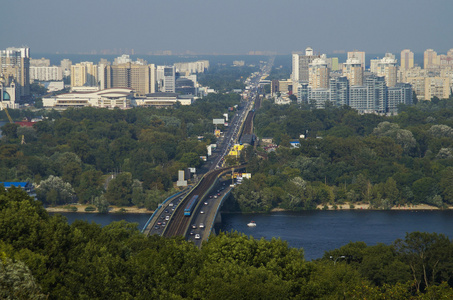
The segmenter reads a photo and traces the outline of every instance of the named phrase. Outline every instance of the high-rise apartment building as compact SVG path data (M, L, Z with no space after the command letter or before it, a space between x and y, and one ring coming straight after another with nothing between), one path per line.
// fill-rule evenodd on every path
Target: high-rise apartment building
M31 57L30 62L30 67L49 67L50 65L50 59L40 58L42 59L32 59Z
M451 93L450 82L450 78L448 77L428 77L426 78L425 79L425 94L424 99L426 100L430 100L434 97L438 97L440 99L448 99Z
M309 85L310 85L312 89L316 89L320 88L327 89L329 86L329 69L325 60L326 59L320 58L315 58L309 65Z
M409 50L410 49L406 49L401 51L401 58L400 62L401 68L402 70L406 71L410 69L414 68L414 53Z
M388 87L392 87L396 85L397 81L397 61L395 58L395 56L389 53L386 53L384 58L380 59L374 59L370 61L370 66L371 72L375 73L378 76L384 76L386 83Z
M364 71L365 69L365 62L366 64L365 56L365 52L356 50L352 51L347 53L347 59L351 59L353 58L358 59L361 66Z
M401 104L412 105L412 88L410 84L406 83L398 83L393 87L388 87L387 92L387 113L392 114L397 114L398 110L398 105Z
M0 73L2 73L5 78L13 77L16 83L15 88L16 86L17 91L16 96L22 97L23 96L30 96L30 78L29 74L30 58L30 48L25 47L23 48L14 48L12 47L5 50L0 50Z
M305 55L297 53L292 53L292 73L291 78L293 82L305 81L308 82L309 80L309 64L313 62L313 60L320 57L320 55L314 55L314 51L311 47L307 47L305 51Z
M61 67L57 66L30 66L30 82L33 82L34 80L43 81L60 81L63 79Z
M365 85L367 88L367 107L366 112L386 113L387 103L387 85L386 87L385 77L381 76L376 76L372 75L365 78Z
M71 75L71 71L72 61L68 59L65 59L61 60L60 64L62 71L63 77L69 77Z
M330 79L330 99L331 103L338 106L349 105L349 81L346 76L342 76L340 77L335 77Z
M94 87L98 86L98 66L90 62L82 62L71 66L71 87L80 87L85 86Z
M436 52L432 49L427 49L424 53L424 69L435 68L440 65L439 58L437 55L437 52Z
M362 86L363 84L363 71L362 65L359 59L355 58L349 58L343 65L343 75L347 77L349 81L350 86Z

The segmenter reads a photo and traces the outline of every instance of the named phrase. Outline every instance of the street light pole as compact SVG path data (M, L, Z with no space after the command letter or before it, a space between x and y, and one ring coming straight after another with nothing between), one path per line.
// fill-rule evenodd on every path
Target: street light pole
M346 256L342 255L340 256L339 256L334 259L334 257L332 256L330 256L330 259L333 260L335 266L337 261L337 260L346 258Z

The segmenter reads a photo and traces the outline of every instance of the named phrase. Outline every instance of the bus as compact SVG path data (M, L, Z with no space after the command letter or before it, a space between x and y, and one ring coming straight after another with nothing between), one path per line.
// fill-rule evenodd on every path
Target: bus
M198 201L198 195L194 195L190 200L186 207L185 207L184 211L184 215L186 216L190 216L193 211L194 207L195 208Z

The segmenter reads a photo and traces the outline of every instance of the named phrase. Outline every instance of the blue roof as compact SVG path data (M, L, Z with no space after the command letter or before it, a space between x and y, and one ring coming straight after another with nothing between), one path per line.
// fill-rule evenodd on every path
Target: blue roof
M28 182L0 182L1 185L2 183L4 187L7 188L11 187L12 186L18 187L25 188Z

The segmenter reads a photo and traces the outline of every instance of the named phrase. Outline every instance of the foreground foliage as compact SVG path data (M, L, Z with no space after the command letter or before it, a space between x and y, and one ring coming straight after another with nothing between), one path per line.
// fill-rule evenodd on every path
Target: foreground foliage
M157 236L145 237L136 228L136 224L117 222L104 227L77 220L70 226L64 217L57 215L50 217L38 202L30 198L21 189L11 188L7 191L0 188L0 294L3 298L16 299L133 299L331 299L436 299L453 297L452 281L453 245L449 239L442 235L422 233L413 233L392 245L379 245L370 247L362 243L353 243L325 254L324 258L311 262L305 262L302 250L289 247L286 242L276 239L270 241L254 239L238 233L222 233L206 242L201 250L180 238L167 239ZM334 262L329 257L345 257Z

